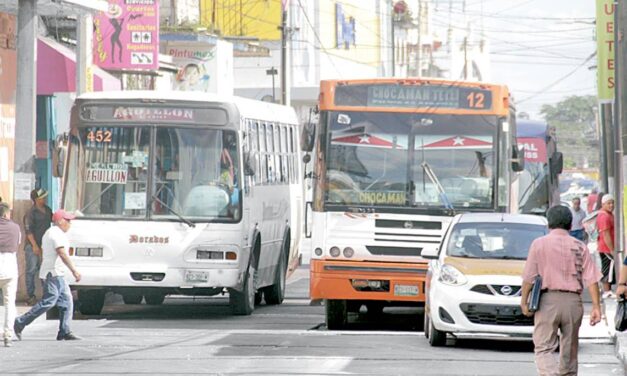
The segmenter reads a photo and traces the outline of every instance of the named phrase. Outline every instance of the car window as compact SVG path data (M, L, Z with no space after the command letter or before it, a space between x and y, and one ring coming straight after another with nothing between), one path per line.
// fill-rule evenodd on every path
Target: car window
M493 223L459 223L455 225L450 236L447 248L447 255L458 257L478 258L501 259L526 259L531 243L537 238L546 234L548 230L546 226L526 224L497 222Z

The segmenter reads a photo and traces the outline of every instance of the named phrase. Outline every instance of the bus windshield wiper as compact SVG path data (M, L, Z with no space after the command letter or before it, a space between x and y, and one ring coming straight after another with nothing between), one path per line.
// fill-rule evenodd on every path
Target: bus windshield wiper
M438 196L444 205L447 209L454 210L454 208L449 199L446 193L439 180L428 163L428 162L424 161L420 164L429 179L436 188L439 194Z
M190 227L195 227L194 223L188 219L184 217L176 211L162 201L157 197L153 195L152 198L153 200L158 202L161 205L167 209L173 214L179 218L179 219Z

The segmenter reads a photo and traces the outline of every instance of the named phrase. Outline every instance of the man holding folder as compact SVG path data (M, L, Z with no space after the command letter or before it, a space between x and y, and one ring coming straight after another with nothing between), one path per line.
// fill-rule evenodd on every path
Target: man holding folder
M541 376L566 375L576 375L578 371L578 363L577 359L579 332L583 316L583 305L581 295L584 288L588 289L592 298L593 306L590 315L590 325L596 325L601 319L600 300L598 282L601 278L601 274L592 260L585 244L569 235L572 219L571 210L563 206L554 206L547 213L547 217L550 233L537 239L532 243L522 276L523 282L521 300L521 307L524 314L530 316L534 314L529 311L528 300L532 285L537 276L541 277L541 294L539 307L535 314L533 340L535 349L535 360L538 371ZM561 333L559 340L559 360L555 353L558 347L558 329Z

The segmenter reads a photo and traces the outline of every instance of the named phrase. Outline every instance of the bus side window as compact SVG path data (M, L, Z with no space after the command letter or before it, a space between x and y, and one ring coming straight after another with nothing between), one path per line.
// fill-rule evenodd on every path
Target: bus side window
M289 152L287 142L287 131L285 126L281 126L280 130L281 132L280 136L281 140L281 149L282 153L281 157L282 163L281 162L282 168L282 183L289 183L289 177L288 158Z
M295 182L296 184L296 173L294 170L295 165L297 156L295 152L294 151L294 126L290 124L290 134L288 140L290 154L289 158L290 170L290 183L294 184Z
M260 185L267 184L268 179L267 170L267 157L266 134L266 128L265 124L261 124L258 122L257 124L259 128L259 134L258 132L260 147L260 159L261 163L260 174Z
M246 119L247 125L248 133L247 137L248 141L248 151L250 156L251 156L253 161L257 160L255 157L258 152L258 139L257 135L256 124L252 120ZM258 173L251 179L254 185L258 182L258 176L259 170L257 169Z
M274 183L274 175L275 171L274 162L274 148L273 125L266 123L266 130L267 152L266 158L267 160L266 164L267 168L267 182L270 184Z

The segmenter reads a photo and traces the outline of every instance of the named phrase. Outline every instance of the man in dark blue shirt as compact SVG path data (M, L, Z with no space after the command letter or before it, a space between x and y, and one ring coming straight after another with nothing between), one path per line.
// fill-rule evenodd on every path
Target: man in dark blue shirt
M31 192L31 198L33 202L32 208L27 212L24 222L27 239L25 249L26 271L26 284L28 296L28 304L31 305L35 304L37 300L35 294L35 280L38 279L39 269L41 264L42 250L41 246L44 233L50 228L52 219L52 211L46 204L46 200L48 193L45 189L36 189Z

